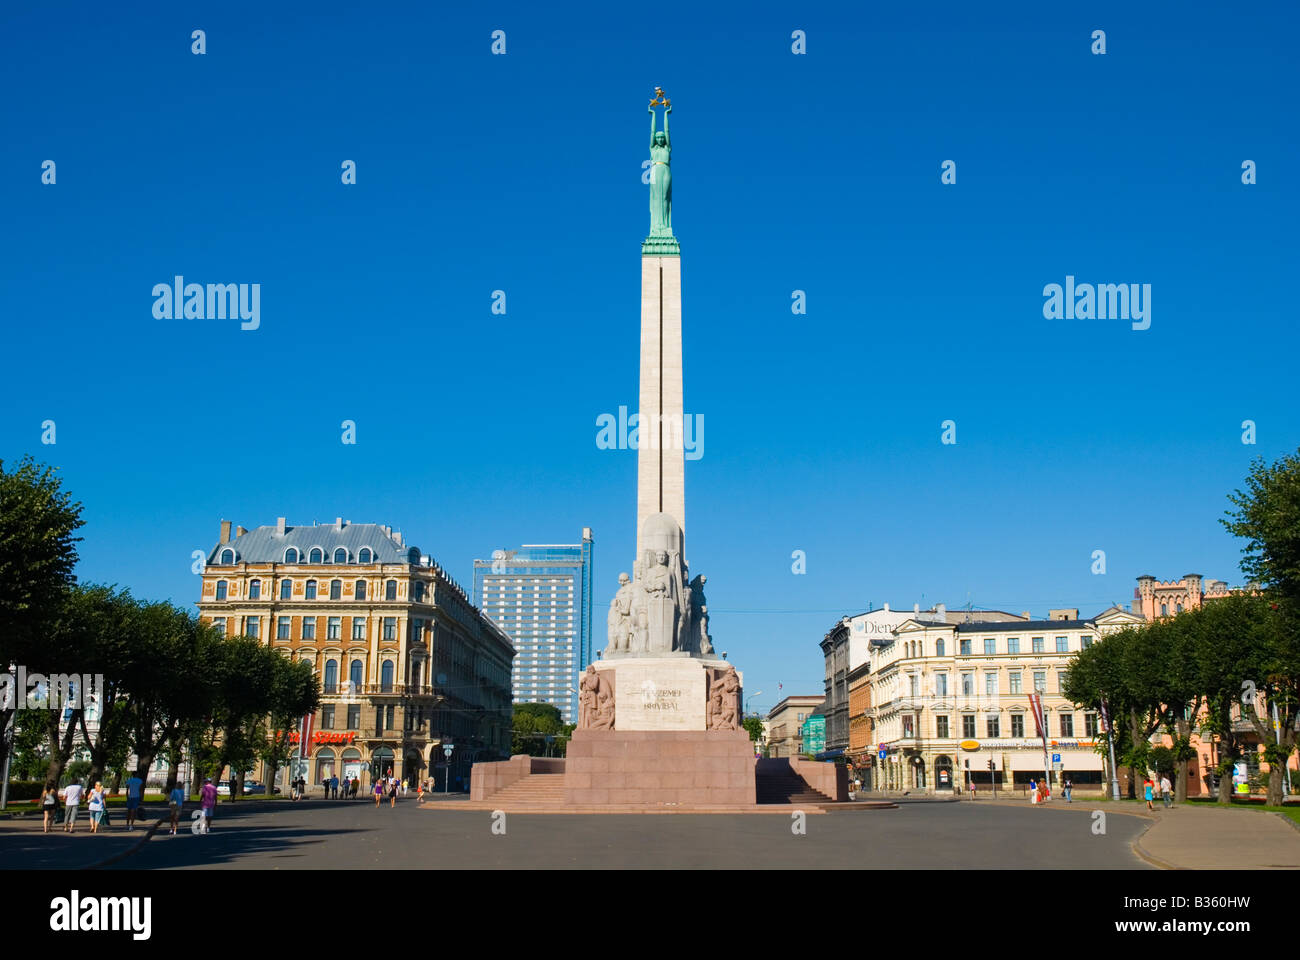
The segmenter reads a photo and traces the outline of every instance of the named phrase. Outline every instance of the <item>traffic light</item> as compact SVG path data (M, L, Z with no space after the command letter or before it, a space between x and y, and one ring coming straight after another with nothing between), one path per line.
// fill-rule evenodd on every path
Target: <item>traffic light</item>
M995 769L995 762L993 758L988 759L988 768L992 773Z

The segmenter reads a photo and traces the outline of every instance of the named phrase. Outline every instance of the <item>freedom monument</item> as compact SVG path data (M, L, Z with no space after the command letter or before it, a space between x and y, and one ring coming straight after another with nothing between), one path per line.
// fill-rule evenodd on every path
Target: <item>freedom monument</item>
M588 667L580 682L579 723L567 747L564 800L572 804L702 805L755 803L755 759L752 742L741 724L742 676L713 650L703 575L691 576L685 550L685 507L681 252L672 228L671 103L659 87L650 103L650 231L641 248L641 309L636 551L629 572L622 572L608 613L608 640L601 659ZM663 129L657 129L657 106L663 107Z
M519 756L505 762L476 764L472 775L471 800L508 795L509 786L525 779L550 781L548 797L559 801L561 772L563 805L593 808L648 807L754 806L756 797L754 746L741 722L742 675L713 650L703 575L691 576L685 549L685 505L681 279L681 250L672 228L671 103L659 87L650 103L650 232L641 245L641 302L636 551L628 572L622 572L607 615L608 639L601 658L587 668L579 683L579 720L562 761ZM657 129L656 107L663 107L663 129Z

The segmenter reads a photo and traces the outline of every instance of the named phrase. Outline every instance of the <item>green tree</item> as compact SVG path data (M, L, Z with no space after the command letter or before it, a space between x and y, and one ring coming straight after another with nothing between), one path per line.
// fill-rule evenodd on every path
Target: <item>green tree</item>
M1267 602L1267 624L1254 674L1242 679L1253 683L1263 698L1263 710L1253 697L1242 701L1242 718L1250 723L1264 748L1265 760L1269 763L1268 795L1270 804L1281 803L1283 771L1296 747L1296 723L1300 713L1300 451L1268 465L1261 458L1254 461L1246 479L1246 490L1239 489L1228 497L1237 509L1226 512L1222 523L1231 533L1244 539L1242 573L1259 586ZM1275 728L1271 714L1275 710L1279 719Z
M1300 606L1300 451L1293 455L1282 458L1270 465L1257 458L1252 464L1246 479L1246 490L1238 489L1228 497L1237 509L1226 511L1221 522L1232 534L1245 540L1241 570L1250 581L1258 584L1275 597Z
M320 686L311 664L305 661L292 661L268 647L262 647L272 666L271 700L268 719L259 736L255 737L258 755L269 768L267 779L268 796L272 795L277 771L288 763L292 755L291 735L300 718L318 708L320 700Z
M763 731L763 720L759 717L752 716L743 718L742 725L748 731L751 741L757 744L761 742Z
M82 539L73 535L83 525L82 506L64 492L53 468L38 464L30 457L25 457L9 472L0 459L0 585L0 671L22 664L34 672L44 672L57 663L44 643L52 623L60 614L66 594L74 582L74 569L78 558L75 544ZM23 706L15 700L11 704L0 703L0 731L7 730L13 712Z
M512 723L512 755L526 754L534 756L563 756L567 748L567 742L573 730L573 725L564 725L559 707L545 703L520 703L514 705Z

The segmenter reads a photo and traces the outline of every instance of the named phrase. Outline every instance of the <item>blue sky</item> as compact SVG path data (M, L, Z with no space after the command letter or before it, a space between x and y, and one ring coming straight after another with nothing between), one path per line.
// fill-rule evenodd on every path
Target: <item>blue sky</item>
M0 302L6 358L0 390L0 457L50 461L87 509L79 576L187 604L198 596L190 553L213 546L222 517L246 526L348 519L393 524L469 586L472 560L520 543L575 542L586 525L596 532L597 629L634 545L635 452L597 449L596 417L637 403L639 243L648 231L645 104L657 84L673 98L674 227L683 249L686 409L705 418L704 456L687 471L688 557L708 577L713 633L765 707L782 694L821 691L820 639L838 617L887 602L1031 610L1128 602L1137 575L1238 578L1239 547L1216 522L1255 454L1273 459L1300 444L1294 377L1297 238L1294 7L1106 4L906 5L901 11L858 4L633 7L316 5L157 4L6 9L0 38L4 147L0 154ZM261 328L242 332L233 320L155 320L151 289L179 274L196 283L261 283ZM1116 320L1044 320L1042 288L1072 275L1080 282L1152 284L1151 329ZM791 315L793 290L807 291L807 316ZM206 30L207 54L191 54L191 30ZM507 55L489 53L494 29L506 30ZM340 443L342 420L357 422L357 445ZM792 30L807 31L807 54L791 54ZM342 161L357 162L357 185L340 183ZM1106 30L1106 55L1090 53L1092 30ZM957 184L940 184L942 161L957 162ZM1242 161L1256 161L1258 184L1241 184ZM507 292L507 315L490 314L495 289ZM957 444L939 443L945 419L957 422ZM1244 419L1257 422L1257 445L1240 442ZM1106 550L1107 574L1090 573L1095 549ZM57 444L40 443L44 420L56 421ZM46 159L57 162L57 184L40 183ZM806 575L792 574L792 551L806 552Z

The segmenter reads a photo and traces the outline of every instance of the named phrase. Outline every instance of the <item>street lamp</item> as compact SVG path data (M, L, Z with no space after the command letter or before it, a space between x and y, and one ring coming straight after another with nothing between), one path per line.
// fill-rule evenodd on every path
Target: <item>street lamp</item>
M443 744L443 749L446 765L444 791L445 796L449 794L450 772L451 774L450 758L454 749L454 744L449 741Z
M747 697L745 702L746 704L744 712L748 713L748 703L752 701L755 698L763 694L765 691L760 690Z

